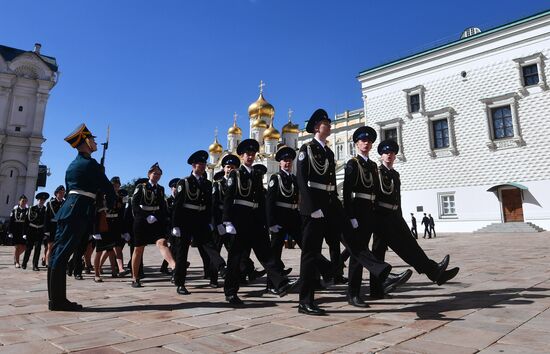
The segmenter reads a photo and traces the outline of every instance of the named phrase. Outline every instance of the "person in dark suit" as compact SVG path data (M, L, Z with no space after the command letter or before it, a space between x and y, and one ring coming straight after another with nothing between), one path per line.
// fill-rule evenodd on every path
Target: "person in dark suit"
M234 305L244 304L238 296L239 284L241 270L240 268L243 255L247 248L253 249L258 259L262 264L267 272L268 278L272 283L280 296L284 296L294 284L283 274L281 269L271 254L269 246L269 237L267 232L265 210L265 197L263 189L262 176L252 165L259 150L259 143L253 139L246 139L237 146L237 152L242 161L241 168L231 171L227 184L228 188L225 195L223 221L226 228L226 233L235 235L233 242L229 250L227 265L227 272L224 284L224 290L227 302Z
M176 185L176 192L172 215L172 233L178 240L176 264L174 275L174 281L177 288L177 294L186 295L190 294L185 285L187 270L187 263L189 247L192 242L196 245L203 260L207 265L207 270L210 280L210 287L218 288L218 272L226 264L215 248L212 237L211 221L212 215L212 184L206 177L205 171L208 154L205 150L199 150L191 155L187 161L192 167L192 172L190 176L180 179Z
M450 258L447 254L441 262L437 263L428 257L415 239L411 237L407 223L403 218L401 209L400 180L400 174L392 167L400 146L393 140L384 140L378 146L378 151L382 158L382 163L379 167L377 177L373 180L376 186L376 209L375 217L376 221L375 237L373 243L373 252L378 259L383 260L388 246L404 261L415 268L418 273L424 274L432 281L440 285L455 277L459 271L458 267L447 270ZM382 279L371 276L371 297L383 297L384 293L382 289Z
M33 263L33 271L39 271L38 264L40 257L41 248L44 237L45 224L46 220L46 214L45 201L49 198L49 194L45 192L41 192L36 195L37 202L39 203L30 207L26 224L26 248L23 259L22 268L26 270L27 263L30 257L30 253L34 248Z
M429 215L428 213L429 222L430 234L433 234L434 239L436 236L435 227L435 223L433 218L430 213Z
M14 207L10 214L10 220L8 226L8 239L10 239L14 247L14 262L15 268L20 268L20 255L25 252L26 244L26 222L28 215L29 207L28 209L27 203L28 199L25 195L21 195L19 198L18 204Z
M411 231L412 235L416 238L414 239L418 239L417 224L416 218L415 217L413 213L411 213L411 225L412 223Z
M428 238L431 238L430 224L430 220L427 216L425 212L422 220L420 224L424 225L424 234L423 238L426 238L426 235L428 235Z
M378 260L370 251L368 247L371 236L376 227L375 207L376 193L375 175L377 175L377 164L371 160L368 155L377 136L376 131L367 125L354 130L353 139L356 146L357 156L352 157L346 164L343 189L344 206L349 223L346 222L343 233L345 245L351 256L349 265L348 304L358 307L368 307L361 296L362 271L363 267L375 270L374 274L379 269L385 269L380 275L372 275L373 278L381 277L387 279L383 287L385 295L407 281L413 273L409 270L386 278L391 268L389 264Z
M113 206L115 199L115 192L103 169L91 155L97 148L94 137L85 125L81 124L75 131L65 138L70 145L78 150L78 155L68 167L65 178L68 197L57 214L57 227L53 250L48 271L48 279L49 309L53 311L77 311L82 309L82 305L66 300L66 272L67 260L77 247L87 238L96 213L95 206L96 193L100 191L104 192L108 206Z
M164 188L158 184L162 174L162 168L156 163L148 169L148 181L137 185L135 189L131 204L134 217L133 228L133 239L134 251L132 255L132 288L138 288L142 287L140 279L139 271L142 264L142 258L145 246L149 244L156 244L162 256L169 264L170 268L175 268L175 261L168 247L167 242L166 222L167 218L167 207L165 197Z

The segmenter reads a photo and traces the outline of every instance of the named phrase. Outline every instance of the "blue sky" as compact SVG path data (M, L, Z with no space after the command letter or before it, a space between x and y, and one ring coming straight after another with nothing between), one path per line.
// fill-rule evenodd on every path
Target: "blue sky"
M235 111L239 115L238 124L248 135L247 107L257 98L259 80L265 81L264 96L276 108L275 124L278 129L286 122L289 107L294 111L293 121L302 124L316 108L323 107L331 114L362 107L360 87L355 77L360 71L458 38L465 28L473 26L488 29L550 8L548 1L487 0L483 1L350 1L244 0L147 1L143 0L42 1L17 0L2 3L2 27L0 44L31 50L35 42L41 42L43 54L56 57L61 71L59 82L51 93L46 114L42 162L50 167L52 173L45 189L50 192L63 182L66 167L76 154L63 139L79 122L85 122L100 141L104 141L107 125L111 124L111 142L107 157L107 176L119 175L124 183L132 178L144 176L149 166L158 161L164 170L163 185L172 177L187 175L191 169L185 162L193 151L206 148L213 140L214 128L220 129L220 142L226 147L225 135Z

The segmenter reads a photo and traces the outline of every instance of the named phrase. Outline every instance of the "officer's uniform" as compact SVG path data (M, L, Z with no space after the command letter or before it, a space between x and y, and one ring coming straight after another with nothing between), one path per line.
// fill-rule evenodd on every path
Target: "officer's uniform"
M167 208L167 219L166 223L167 227L167 233L169 236L169 248L174 258L177 259L177 238L172 235L171 230L172 221L171 221L175 199L175 197L172 193L166 200ZM160 272L164 274L171 274L168 270L168 262L164 259L160 268ZM177 183L181 179L177 178L174 178L169 181L169 189L175 188Z
M107 231L101 233L101 239L96 241L96 252L109 251L113 251L113 247L123 247L125 242L121 235L126 232L123 221L125 204L124 199L128 195L127 191L123 189L119 189L116 193L116 197L114 205L110 208L106 208ZM112 184L118 183L120 186L120 177L114 177L110 179Z
M212 232L210 224L212 216L212 183L204 176L198 176L191 174L190 176L180 179L176 185L177 191L173 208L172 220L173 234L179 237L174 280L180 294L189 294L185 287L185 283L187 272L187 262L189 247L192 242L196 245L203 260L207 264L211 285L217 287L217 274L225 262L216 250L212 238ZM205 163L209 155L206 151L200 150L191 155L188 160L188 164Z
M227 273L224 284L224 291L228 302L237 304L241 302L237 295L239 288L240 266L244 251L249 247L253 249L258 259L266 269L268 277L277 290L289 284L287 277L282 274L282 269L278 267L270 252L268 235L266 226L265 205L265 198L261 173L253 168L249 168L242 164L239 169L234 170L230 173L227 183L228 188L225 194L223 220L227 227L227 231L231 233L233 225L236 232L234 240L229 250L227 265ZM258 142L252 139L246 139L239 144L236 151L240 155L248 151L258 152L259 148Z
M220 252L223 245L228 251L230 243L230 237L225 237L226 234L222 219L223 213L223 208L225 193L227 189L227 179L224 175L224 171L220 171L213 177L212 204L212 224L215 228L214 233L214 242L217 250Z
M457 268L446 271L449 260L448 255L439 264L429 258L411 235L408 225L402 216L400 189L400 176L396 170L387 168L382 163L378 169L378 176L374 177L376 188L376 201L375 218L376 222L375 235L373 243L373 253L378 259L383 260L388 246L404 261L415 268L416 272L426 274L430 280L436 282L440 285L455 276L459 272ZM398 152L399 146L392 140L387 140L379 143L378 150L380 155L389 151ZM371 287L371 296L383 297L381 279L373 277L371 273L370 283Z
M68 194L65 202L60 209L57 215L57 229L50 264L48 271L49 278L48 285L50 299L49 306L50 310L77 310L82 307L66 300L66 279L65 270L69 256L82 241L88 237L88 233L95 216L95 200L97 191L101 191L105 194L108 205L113 205L115 198L114 189L96 160L86 153L79 152L77 156L71 163L66 172L65 181ZM91 133L83 123L72 134L64 139L75 148L83 143L87 143L88 138L93 137Z
M22 208L18 205L11 210L10 216L10 221L8 227L8 234L12 236L12 245L25 245L26 241L23 237L26 231L26 222L28 217L29 207Z
M22 268L26 268L31 252L34 247L33 264L33 271L39 271L38 264L40 256L41 247L44 237L46 217L46 207L43 205L41 206L37 204L30 207L27 220L27 239L26 248L22 264ZM49 194L45 192L41 192L36 195L37 200L41 199L45 200L49 198Z
M50 199L46 205L46 230L47 240L49 244L54 242L57 226L57 214L65 200L65 199L59 201L55 196ZM66 189L62 186L58 186L55 191L54 195L58 193L62 189Z

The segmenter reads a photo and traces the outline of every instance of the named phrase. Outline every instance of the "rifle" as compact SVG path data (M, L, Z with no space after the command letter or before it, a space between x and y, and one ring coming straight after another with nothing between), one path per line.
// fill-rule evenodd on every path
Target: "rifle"
M102 233L108 231L108 224L106 215L107 213L107 208L105 204L105 197L103 191L99 191L96 195L96 232ZM110 126L108 124L107 131L106 142L100 144L103 146L102 156L100 162L103 171L105 171L105 162L106 150L108 149L109 141L110 130Z

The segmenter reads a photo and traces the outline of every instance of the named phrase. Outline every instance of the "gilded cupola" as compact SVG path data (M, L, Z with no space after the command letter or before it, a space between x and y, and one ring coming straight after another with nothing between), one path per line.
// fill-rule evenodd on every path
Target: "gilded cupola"
M261 117L273 117L275 113L275 109L270 103L266 101L263 95L263 87L265 84L260 80L260 94L257 100L251 104L248 108L248 114L251 119Z

